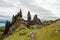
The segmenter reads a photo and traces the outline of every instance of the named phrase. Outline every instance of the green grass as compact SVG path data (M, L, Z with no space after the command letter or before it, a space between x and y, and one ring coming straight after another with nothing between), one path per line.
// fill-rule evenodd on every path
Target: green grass
M22 25L20 25L20 26L17 30L17 32L10 36L4 39L5 40L27 40L29 35L30 35L31 30L32 31L36 31L36 40L60 40L60 32L57 32L53 31L57 29L56 28L60 27L60 21L57 22L52 24L52 25L44 27L39 29L37 27L39 26L35 25L30 26L34 28L35 29L29 29ZM20 34L19 33L23 31L25 30L29 31L24 35L20 36Z
M60 21L58 21L58 22L49 26L43 28L37 31L37 35L36 39L39 40L60 40L60 32L56 33L55 32L54 30L56 30L56 28L60 27Z
M20 26L17 30L17 32L10 36L4 39L5 40L27 40L28 38L29 32L25 33L27 34L20 36L20 32L25 31L23 30L27 30L27 32L29 29L22 25L20 25ZM21 28L21 26L22 26L22 27Z
M3 26L1 27L0 28L0 32L4 32L5 27Z
M26 35L30 35L28 33L23 36L20 36L19 33L21 32L18 32L8 37L6 40L27 40L27 38L28 36ZM5 40L5 39L4 38L4 40Z

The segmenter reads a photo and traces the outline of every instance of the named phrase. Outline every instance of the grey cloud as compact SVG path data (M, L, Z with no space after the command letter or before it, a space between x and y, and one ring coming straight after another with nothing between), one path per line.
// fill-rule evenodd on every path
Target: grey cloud
M4 17L8 18L12 16L6 15L4 15L8 12L0 11L0 17Z
M9 18L10 17L11 19L11 16L8 16L0 14L0 17L4 17Z
M56 16L54 16L54 14L51 13L51 11L49 11L40 7L38 7L37 5L36 6L35 5L31 5L29 4L30 3L32 2L32 0L20 0L23 5L30 9L31 11L38 13L38 15L42 16L42 17L45 17L49 19L49 18L54 18L55 17L56 18ZM54 16L54 17L53 17Z
M34 2L34 0L19 0L24 7L28 8L33 12L39 13L38 14L38 15L46 18L47 16L48 19L51 18L53 19L54 17L53 18L54 15L50 12L52 11L49 11L40 7L39 8L36 4L36 6L34 5L28 4ZM14 6L13 5L2 0L0 0L0 7L7 7L12 8L10 7L18 8ZM2 14L2 16L3 16L3 15Z
M43 15L52 15L52 13L51 12L40 7L33 5L28 4L33 1L31 0L26 1L28 0L23 1L25 0L21 0L21 3L25 6L27 7L32 11L39 13Z
M14 6L13 5L6 2L2 0L0 0L0 7L6 7L10 8L8 7L12 8L10 7L16 7Z

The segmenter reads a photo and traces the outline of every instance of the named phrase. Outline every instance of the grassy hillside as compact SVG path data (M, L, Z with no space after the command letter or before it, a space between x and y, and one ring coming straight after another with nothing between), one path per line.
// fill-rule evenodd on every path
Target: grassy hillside
M5 27L3 26L1 27L0 28L0 32L4 32Z
M2 27L0 27L0 35L3 34L4 31L4 29L6 27L2 26ZM1 36L0 37L1 37Z
M36 40L60 40L60 31L58 31L56 32L55 30L60 27L60 21L57 22L49 26L44 27L40 29L36 27L40 27L36 25L30 27L34 27L31 29L32 28L29 29L22 25L20 25L20 27L16 30L17 32L10 36L4 39L5 40L28 40L28 38L31 32L34 31L36 32ZM23 35L19 34L22 32L26 32L25 31L27 32Z
M60 27L60 21L58 21L58 22L51 25L43 28L37 31L37 35L36 39L39 40L60 40L60 31L58 32L55 31L56 29Z

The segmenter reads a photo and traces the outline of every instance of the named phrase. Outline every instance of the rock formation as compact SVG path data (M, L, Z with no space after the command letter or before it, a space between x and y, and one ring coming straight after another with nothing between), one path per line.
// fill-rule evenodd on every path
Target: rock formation
M18 26L22 24L29 28L32 24L35 25L36 24L41 25L42 24L40 20L37 16L36 14L33 19L32 21L31 19L31 15L29 11L28 12L27 16L27 20L24 20L22 17L22 10L20 8L20 12L19 12L14 16L13 14L12 22L11 23L7 21L6 24L5 28L5 32L3 33L8 34L6 33L10 34L14 34L13 33L17 31L15 30L19 27Z
M21 17L22 19L22 10L20 8L20 12L18 12L17 16Z
M33 19L33 24L36 24L41 25L43 23L41 21L37 16L36 14Z
M14 15L13 14L12 20L12 24L15 23L16 20Z
M31 15L29 11L28 12L28 16L27 14L28 18L27 16L27 21L31 21Z
M14 29L16 29L17 25L21 25L19 24L19 21L20 21L23 23L21 20L24 20L22 19L22 10L20 9L20 12L16 14L15 16L13 15L13 17L12 17L12 22L11 22L11 25L10 22L7 21L5 26L5 32L3 33L8 34L9 33L10 34L11 31L13 32ZM18 21L18 20L20 20ZM18 22L16 23L16 22ZM17 24L18 23L18 24Z
M5 30L4 33L7 34L9 30L10 26L10 22L7 21L5 26Z
M12 24L15 23L18 17L22 18L22 10L20 8L20 12L19 12L14 16L13 14L12 23Z
M28 28L31 24L31 15L29 11L28 10L27 21L27 26Z
M16 29L20 26L18 25L25 24L24 19L23 19L20 17L18 17L15 23L12 25L11 26L9 30L9 33L10 35L16 32Z

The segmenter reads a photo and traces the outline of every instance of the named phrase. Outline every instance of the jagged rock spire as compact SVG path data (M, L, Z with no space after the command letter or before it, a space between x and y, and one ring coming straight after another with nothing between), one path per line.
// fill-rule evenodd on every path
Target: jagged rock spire
M27 26L28 28L31 24L31 15L29 10L27 16L27 20L28 24L27 22Z
M4 33L7 34L9 30L10 26L10 22L8 21L6 21L5 28L5 29Z
M22 10L20 8L20 17L22 17Z
M36 14L33 19L33 24L36 24L41 25L42 24L41 20L37 17L37 14Z
M19 11L18 16L22 18L22 10L20 8L20 13Z
M37 19L37 15L36 13L33 19L36 20Z
M31 15L29 10L28 12L28 16L27 14L28 18L28 19L26 20L31 21Z
M12 18L12 23L15 23L16 20L14 14Z
M19 13L18 11L17 17L21 17L22 19L22 11L21 8Z

